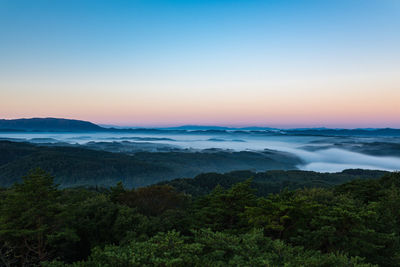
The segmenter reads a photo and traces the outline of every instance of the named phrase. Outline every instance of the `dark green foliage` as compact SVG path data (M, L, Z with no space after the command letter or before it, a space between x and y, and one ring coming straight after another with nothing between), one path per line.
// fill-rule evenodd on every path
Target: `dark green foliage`
M251 172L236 172L220 177L216 174L203 175L196 186L212 192L196 198L183 194L169 185L156 185L135 189L126 189L121 182L108 190L76 188L58 189L53 183L52 176L41 170L35 170L25 177L22 182L0 192L0 266L94 266L290 266L397 266L400 261L400 173L390 173L378 180L358 180L331 188L306 188L294 190L283 189L278 193L260 197L256 195L254 181L273 180L279 181L284 175L293 180L293 172L275 172L276 177L270 177L271 173L259 175ZM371 172L328 176L331 181L345 179L346 175L355 175L362 179ZM311 172L295 173L299 176L304 175L303 181L311 181L318 176ZM211 176L220 181L223 186L217 186L211 190L208 184L212 181ZM230 187L229 177L233 177L234 184ZM244 181L240 176L254 176Z
M75 239L74 235L68 235L69 231L64 226L62 222L62 208L57 201L60 192L53 183L53 178L42 170L36 169L23 178L23 183L15 185L7 191L5 197L1 200L0 215L0 237L5 247L12 251L11 255L20 263L23 265L35 264L50 258L52 252L51 243L59 239Z
M379 178L388 172L381 171L369 170L352 169L337 173L321 173L309 171L301 171L293 170L287 171L279 170L275 170L263 172L241 171L235 171L223 174L217 173L209 173L201 174L192 179L176 179L169 181L162 182L159 184L167 184L175 187L178 191L195 196L199 196L209 194L218 184L224 188L228 188L237 183L242 182L248 179L252 179L252 187L256 189L257 196L265 196L271 193L278 193L285 189L295 190L301 188L312 188L316 187L323 188L328 188L332 186L341 184L356 179L368 179Z
M248 224L247 219L244 214L246 208L254 206L256 203L256 197L254 194L254 190L250 188L251 179L244 182L236 184L226 191L221 187L217 186L210 194L198 200L195 204L195 212L194 216L199 228L204 227L209 228L215 231L220 231L227 230L235 232L242 232L248 230Z
M236 235L208 230L194 231L194 237L190 240L174 231L159 234L143 242L133 242L126 246L107 246L103 249L95 248L89 260L85 262L79 262L68 266L60 262L53 262L45 264L45 266L52 267L64 266L87 267L97 266L122 267L147 266L261 266L288 266L293 267L300 266L319 267L324 266L328 267L335 266L356 266L360 267L373 266L369 264L363 264L361 259L357 257L350 258L342 254L322 254L316 251L306 250L299 247L291 247L278 240L274 241L263 236L262 231L254 230L246 234Z
M117 202L131 207L137 208L140 213L151 216L158 216L165 212L166 210L179 208L184 206L186 201L186 197L184 194L176 192L176 191L173 187L166 185L155 185L144 187L134 190L124 190L119 184L115 187L111 188L112 194Z

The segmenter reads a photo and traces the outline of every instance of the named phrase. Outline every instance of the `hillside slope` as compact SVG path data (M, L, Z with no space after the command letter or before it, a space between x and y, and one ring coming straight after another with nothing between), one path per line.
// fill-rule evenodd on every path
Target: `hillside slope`
M109 186L121 181L128 187L142 186L179 177L192 177L205 172L227 172L235 170L245 170L262 171L274 169L284 170L289 169L296 169L297 165L301 163L300 159L290 154L275 151L255 152L234 152L220 151L207 153L199 152L158 152L154 153L148 152L142 152L131 155L94 150L78 147L41 146L28 143L21 143L6 141L0 141L0 186L9 186L18 180L32 168L40 167L49 172L56 177L56 182L63 187L78 186Z

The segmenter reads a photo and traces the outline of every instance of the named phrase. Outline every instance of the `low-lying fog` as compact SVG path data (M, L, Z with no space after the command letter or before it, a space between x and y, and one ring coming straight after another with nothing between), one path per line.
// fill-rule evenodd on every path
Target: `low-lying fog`
M352 168L391 170L389 171L400 170L400 137L387 138L377 137L372 138L350 137L300 136L270 135L238 133L213 134L169 133L165 133L87 133L83 134L71 133L8 133L0 135L0 139L7 139L17 141L28 141L34 143L62 143L86 145L90 142L130 142L138 144L146 144L147 151L152 144L155 146L164 145L172 150L183 149L201 150L214 148L228 150L242 151L246 150L257 151L268 149L292 153L302 159L304 164L298 166L299 169L326 172L334 172Z

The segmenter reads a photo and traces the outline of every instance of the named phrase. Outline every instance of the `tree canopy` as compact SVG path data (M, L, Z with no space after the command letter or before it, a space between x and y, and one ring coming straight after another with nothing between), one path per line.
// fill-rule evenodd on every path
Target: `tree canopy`
M134 189L127 189L121 183L109 189L94 189L77 188L59 189L53 182L53 177L42 170L37 169L28 173L21 182L0 192L0 265L8 266L228 266L398 266L400 252L400 173L390 173L378 180L359 180L328 188L299 188L295 190L284 189L277 193L258 196L252 178L235 183L231 187L216 186L207 194L196 196L184 194L170 185L156 185Z

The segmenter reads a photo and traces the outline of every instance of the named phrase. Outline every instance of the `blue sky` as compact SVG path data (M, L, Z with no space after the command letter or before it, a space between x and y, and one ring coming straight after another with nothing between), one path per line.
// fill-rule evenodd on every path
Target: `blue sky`
M96 122L126 125L161 125L196 124L291 126L383 126L400 127L400 111L395 100L400 98L400 0L267 1L26 1L0 1L0 117L8 118L42 116L72 117L91 120Z

